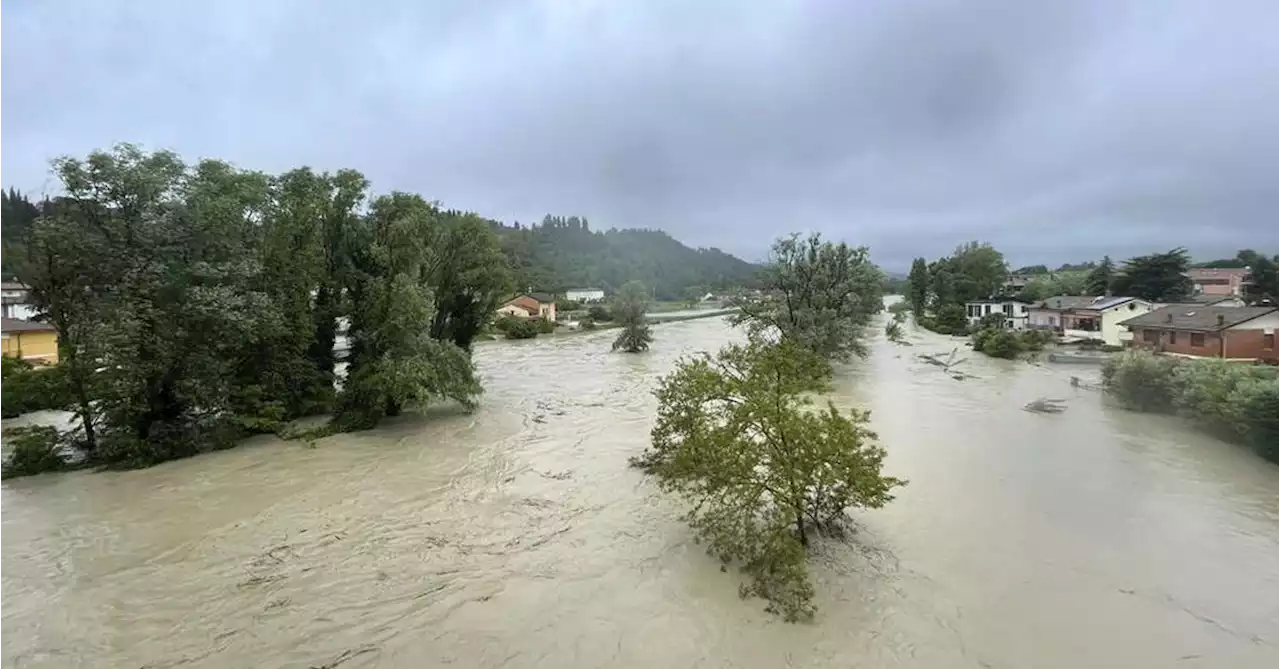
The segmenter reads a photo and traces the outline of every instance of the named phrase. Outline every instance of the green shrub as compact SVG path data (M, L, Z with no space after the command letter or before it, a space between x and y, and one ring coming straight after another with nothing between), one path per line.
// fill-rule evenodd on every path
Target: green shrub
M602 305L594 305L589 308L588 312L591 319L596 322L605 322L613 320L613 316L609 309Z
M1017 336L1019 344L1024 351L1039 351L1056 339L1056 335L1052 331L1037 329L1027 329L1019 332Z
M0 359L0 403L4 419L36 411L65 409L72 403L66 369L58 365L43 367L35 367L29 362L6 356Z
M5 430L5 441L13 450L0 471L0 478L9 478L62 470L67 468L68 464L61 454L61 443L58 431L51 426L32 426Z
M549 334L554 332L555 328L555 324L551 321L545 318L539 318L536 323L536 332L539 334Z
M1278 457L1277 448L1280 441L1280 429L1278 429L1278 413L1280 413L1280 394L1275 380L1267 381L1254 380L1236 389L1230 400L1238 405L1243 419L1239 426L1239 430L1246 444L1269 461L1277 462Z
M1174 410L1174 399L1177 393L1174 381L1174 360L1139 351L1131 351L1107 360L1102 369L1103 384L1126 408L1151 412L1170 412Z
M521 318L507 315L501 318L496 321L494 326L498 331L502 332L507 339L527 339L536 337L539 332L539 324L532 319L526 318Z

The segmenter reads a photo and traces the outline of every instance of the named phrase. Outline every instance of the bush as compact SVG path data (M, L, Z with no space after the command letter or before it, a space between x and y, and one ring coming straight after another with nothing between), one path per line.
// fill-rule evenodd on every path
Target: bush
M72 403L66 370L63 366L35 367L29 362L5 356L0 361L0 403L4 419L35 411L65 409Z
M495 324L494 328L503 333L506 339L527 339L536 337L539 332L539 323L533 319L508 316L501 317Z
M1276 382L1273 380L1268 382L1254 381L1237 389L1231 396L1231 401L1238 404L1243 420L1240 424L1240 432L1245 443L1261 456L1272 462L1277 462L1278 456L1277 450L1280 439L1280 425L1278 425L1278 413L1280 413L1280 395Z
M32 426L5 430L5 440L12 448L12 452L0 471L0 478L9 478L62 470L68 467L67 461L62 457L59 433L55 428L48 426Z
M588 313L591 319L596 322L605 322L613 320L613 316L609 309L602 305L594 305L589 308Z
M921 320L920 324L925 328L940 334L951 335L963 335L968 333L969 329L964 305L954 304L947 304L938 308L936 313Z
M583 304L577 301L565 299L557 302L557 311L566 313L576 311L582 308Z
M1113 357L1106 361L1102 370L1103 385L1126 407L1135 410L1153 412L1172 412L1177 391L1174 384L1174 360L1137 351L1131 351L1122 355Z
M1002 329L984 328L979 330L972 335L973 349L993 357L1008 359L1014 359L1024 350L1017 335L1012 330Z
M551 321L545 318L538 318L536 324L536 333L541 334L549 334L554 332L555 324Z
M1126 407L1143 411L1174 413L1184 416L1220 436L1244 443L1269 460L1277 461L1277 414L1280 409L1280 396L1277 391L1277 376L1275 368L1209 359L1180 361L1139 351L1132 351L1108 360L1103 369L1103 386Z

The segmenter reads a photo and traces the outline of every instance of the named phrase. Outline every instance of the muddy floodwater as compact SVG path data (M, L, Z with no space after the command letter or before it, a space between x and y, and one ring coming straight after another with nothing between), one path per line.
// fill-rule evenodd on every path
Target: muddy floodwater
M875 341L870 358L839 369L834 402L869 407L888 456L886 470L911 482L884 510L856 513L861 529L850 543L821 543L812 560L819 612L814 624L786 625L755 599L739 599L737 573L722 573L677 518L682 507L625 462L646 446L656 404L649 391L681 354L716 348L741 336L719 318L661 325L650 354L610 354L611 332L482 345L476 355L488 391L476 413L401 417L374 431L329 438L312 447L259 437L243 447L139 471L41 476L3 484L3 663L5 667L341 667L547 667L738 667L1235 668L1277 666L1277 472L1275 466L1166 417L1133 414L1108 406L1096 391L1070 385L1070 375L1096 376L1096 368L1039 366L973 357L960 365L976 378L958 382L914 355L951 349L953 340L916 332L912 348ZM1021 410L1037 396L1066 399L1067 412L1048 416Z

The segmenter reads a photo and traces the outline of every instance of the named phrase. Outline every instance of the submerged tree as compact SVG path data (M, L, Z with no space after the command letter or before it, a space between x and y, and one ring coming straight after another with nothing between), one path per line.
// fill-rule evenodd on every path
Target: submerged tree
M829 368L821 357L787 340L775 345L755 339L749 344L726 347L715 356L706 355L683 361L672 374L662 379L656 394L661 405L650 448L632 463L657 476L662 489L680 494L693 505L686 518L713 553L726 562L738 561L755 581L748 591L771 600L771 606L792 621L812 614L812 591L805 565L805 550L815 532L839 529L847 509L856 507L879 508L894 498L890 491L906 482L880 473L885 451L877 445L865 411L842 412L828 402L825 408L813 408L810 394L828 390Z
M341 429L363 429L375 426L383 417L397 415L406 404L446 398L471 408L481 388L468 353L453 343L432 339L430 329L436 306L426 271L434 232L434 209L419 196L402 193L377 198L359 236L348 288L353 307L349 331L351 342L348 376L337 407L336 426Z
M431 323L431 335L434 339L451 342L469 352L476 336L489 320L511 287L511 279L498 239L488 223L475 214L448 211L436 214L440 224L435 226L428 268L429 279L436 295L436 312Z
M646 322L646 313L648 306L648 293L641 283L633 281L623 286L612 306L612 313L623 329L612 344L613 350L621 350L631 353L646 351L653 339L650 329Z
M918 318L924 314L928 306L928 298L930 291L930 276L927 262L922 256L913 260L908 277L907 299L912 311Z
M868 259L868 248L823 242L819 234L802 239L796 234L775 241L770 262L763 273L765 295L737 300L734 304L741 310L734 318L734 324L745 324L751 334L762 334L772 331L828 360L843 360L866 353L863 341L865 329L874 315L883 309L881 271Z

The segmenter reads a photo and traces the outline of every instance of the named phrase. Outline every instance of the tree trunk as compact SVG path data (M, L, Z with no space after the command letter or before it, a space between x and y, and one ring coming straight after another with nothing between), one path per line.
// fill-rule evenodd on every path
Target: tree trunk
M804 521L803 515L797 512L796 519L797 530L803 547L808 548L809 544Z
M385 414L390 417L392 417L400 415L402 408L400 403L388 398L385 404Z

